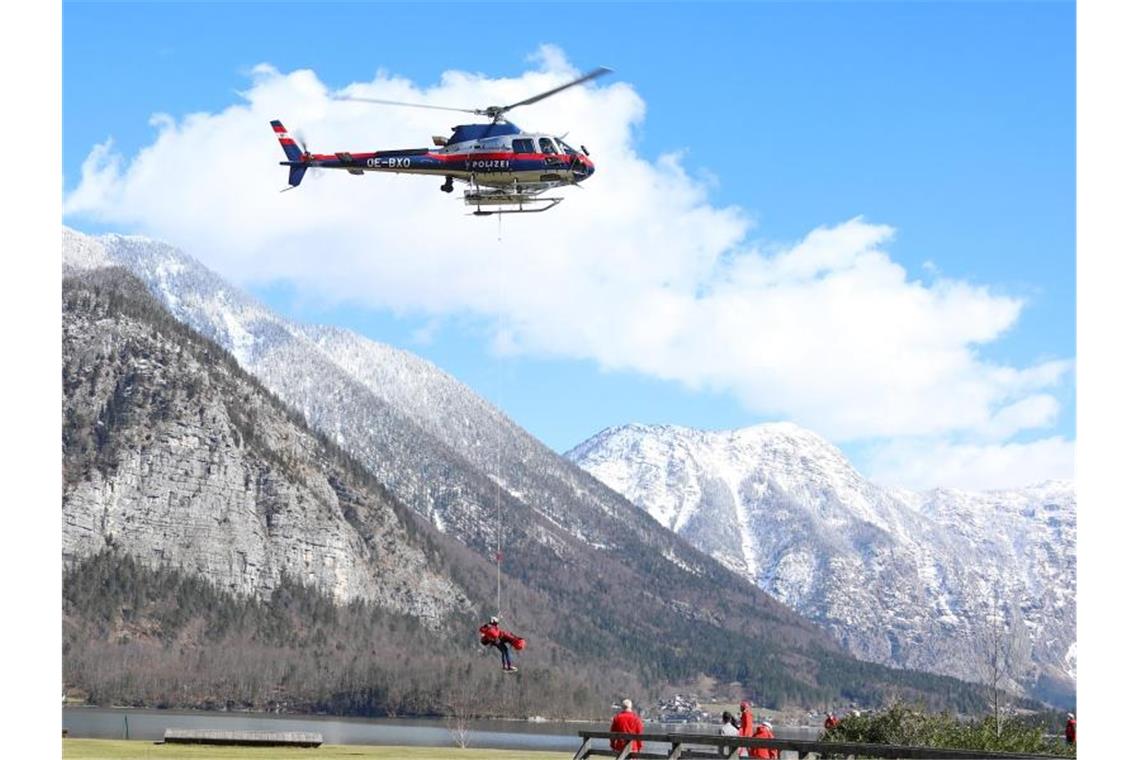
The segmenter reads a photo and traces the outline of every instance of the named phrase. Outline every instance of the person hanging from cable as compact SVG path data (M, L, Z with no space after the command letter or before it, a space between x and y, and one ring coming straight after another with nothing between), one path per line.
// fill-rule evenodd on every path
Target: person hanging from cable
M501 653L502 668L504 672L515 672L519 669L513 665L511 658L511 648L520 651L524 649L526 645L525 639L517 636L500 627L498 616L492 616L487 623L479 628L480 638L480 643L485 646L495 646Z

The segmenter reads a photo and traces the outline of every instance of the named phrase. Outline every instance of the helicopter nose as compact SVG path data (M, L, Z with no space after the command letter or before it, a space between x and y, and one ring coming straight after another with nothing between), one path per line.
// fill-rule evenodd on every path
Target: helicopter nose
M579 156L575 169L576 181L582 181L590 177L595 171L595 166L590 158L583 156Z

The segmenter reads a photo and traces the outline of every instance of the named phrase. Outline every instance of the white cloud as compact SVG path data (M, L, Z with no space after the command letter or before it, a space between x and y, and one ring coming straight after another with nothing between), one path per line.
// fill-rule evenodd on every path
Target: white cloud
M474 316L499 325L494 347L535 356L575 357L708 389L727 390L758 415L788 418L842 442L877 437L971 435L988 442L1054 423L1058 404L1050 393L1070 368L1065 360L1018 367L982 359L978 350L1013 328L1024 305L1020 299L942 276L934 266L924 268L929 284L912 277L885 252L893 230L858 218L810 231L802 240L780 249L761 250L748 238L753 222L741 208L710 203L707 182L684 166L681 152L646 158L637 151L636 134L647 107L629 84L606 80L572 89L513 114L524 127L570 134L568 140L587 144L599 167L596 175L551 213L503 219L501 243L497 220L469 217L456 197L438 192L436 179L401 175L307 177L299 190L282 194L286 172L268 120L279 117L319 152L422 146L464 118L458 114L337 101L312 70L281 73L264 64L255 68L243 102L217 113L155 118L156 140L127 161L108 142L94 148L83 167L81 183L66 196L65 211L172 241L230 278L246 283L287 280L331 303L349 302L432 318ZM422 88L386 72L340 90L354 95L466 107L508 103L561 83L576 73L557 49L542 48L534 69L514 79L491 79L467 72L445 71L438 84Z
M955 444L944 441L912 440L896 440L877 449L870 454L866 468L868 477L875 482L885 485L921 490L942 486L951 486L966 490L983 490L1016 488L1049 479L1073 479L1074 443L1058 435L1024 443Z

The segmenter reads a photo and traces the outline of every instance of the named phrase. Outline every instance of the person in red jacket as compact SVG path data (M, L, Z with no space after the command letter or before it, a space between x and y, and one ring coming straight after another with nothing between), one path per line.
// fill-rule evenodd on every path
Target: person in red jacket
M753 717L751 712L749 703L746 701L741 701L739 707L740 707L739 726L739 735L745 737L751 737L753 734ZM739 756L743 757L747 756L747 752L745 748L741 746Z
M779 758L779 750L767 748L758 748L749 749L749 757L754 758L761 758L765 760L773 760ZM755 738L775 738L772 728L771 723L763 720L756 728L752 736Z
M833 713L827 712L824 724L825 731L830 731L838 727L839 721Z
M622 710L615 715L611 723L610 732L615 733L622 733L641 734L643 730L643 724L641 719L633 710L631 700L627 698L622 701ZM614 738L610 740L611 749L620 753L625 747L628 741ZM632 740L632 752L641 752L643 744L642 740Z
M1075 715L1072 713L1068 713L1065 729L1065 739L1068 744L1075 746L1076 738L1076 724Z
M494 646L499 649L501 656L502 669L507 672L517 671L511 660L509 640L514 637L508 632L499 627L499 619L493 615L488 622L479 628L480 643L486 646Z

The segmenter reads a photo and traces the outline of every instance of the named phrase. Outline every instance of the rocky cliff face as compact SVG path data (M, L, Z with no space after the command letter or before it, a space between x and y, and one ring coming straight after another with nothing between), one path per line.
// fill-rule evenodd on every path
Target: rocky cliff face
M1060 699L1072 694L1075 675L1075 498L1071 484L1053 483L1017 491L974 494L943 490L919 494L885 490L861 477L838 450L818 436L791 424L767 424L735 431L707 432L672 426L630 425L606 430L567 453L568 457L646 510L653 517L796 610L821 623L856 656L887 664L974 678L982 678L976 633L995 607L1031 648L1022 683L1042 696Z
M495 515L501 507L508 510L508 527L522 523L529 538L541 542L560 555L570 556L576 547L558 535L562 531L598 547L613 546L632 530L659 549L690 554L698 564L706 560L683 542L678 542L627 502L540 443L478 395L425 359L335 327L300 325L284 319L171 246L141 237L107 235L96 238L64 229L64 268L82 270L97 266L122 266L139 278L175 318L231 353L242 367L303 416L307 422L360 460L394 495L432 521L437 528L483 552L493 552L497 543Z
M1076 604L1076 495L1072 481L1050 481L1019 489L974 493L951 489L940 489L919 493L896 491L892 492L939 526L944 533L966 544L974 581L973 592L981 598L1001 602L1027 642L1031 661L1026 680L1034 679L1030 689L1035 695L1062 705L1072 698L1077 675ZM961 627L967 630L977 627L979 620L975 615Z
M237 593L267 596L285 575L322 588L341 601L364 599L438 624L446 613L471 606L460 587L433 566L406 524L412 518L380 489L372 485L221 351L173 321L133 278L120 271L104 270L64 280L63 353L65 479L63 541L65 561L87 556L112 543L150 564L178 567Z
M728 681L744 681L745 688L772 701L832 699L844 694L870 702L897 688L928 696L933 703L963 707L976 697L959 683L854 663L828 635L697 549L599 481L532 438L491 405L427 361L339 329L298 325L279 317L172 247L141 238L111 235L94 238L64 230L64 271L81 272L108 265L127 268L178 321L234 356L233 372L244 369L362 467L397 505L406 505L436 528L481 555L477 568L494 570L492 557L501 537L504 554L502 611L516 629L543 635L545 656L605 664L612 678L680 679L703 673ZM177 464L187 459L179 488L167 477L154 490L134 496L116 527L116 540L129 541L145 555L163 547L163 524L185 518L144 511L171 489L180 496L206 487L201 476L235 478L245 488L245 474L230 467L216 475L212 449L225 446L225 426L162 439ZM338 583L348 572L339 553L335 512L320 527L321 583ZM203 546L183 552L178 561L215 554L216 559L201 571L229 583L257 585L261 576L231 575L241 560ZM325 491L318 478L311 482L286 479L254 493L289 493L286 503L311 507ZM309 572L300 543L316 526L291 530L281 551L260 556L260 562L289 560ZM289 463L297 445L267 433L276 454ZM93 504L106 505L110 490L98 484L102 473L93 476ZM150 527L138 535L123 534L123 526L145 514ZM368 558L347 582L349 588L366 588ZM244 397L239 393L224 406L238 426ZM469 566L448 576L461 589L476 567ZM487 592L475 602L483 614L497 609ZM98 524L99 508L92 507L76 524ZM87 456L97 461L108 441L97 440ZM357 526L337 494L347 525ZM228 494L236 486L228 480L215 488ZM77 389L91 380L85 376L69 381ZM90 418L75 429L100 429ZM152 427L140 425L135 432L144 440ZM130 459L137 444L132 438L123 458ZM176 452L180 439L194 454ZM209 520L230 514L215 507ZM216 533L209 543L231 540Z

